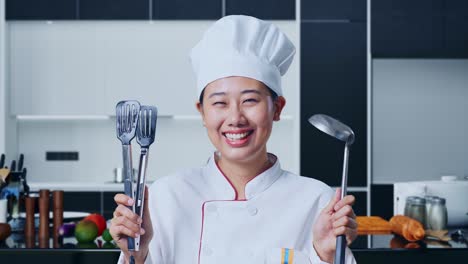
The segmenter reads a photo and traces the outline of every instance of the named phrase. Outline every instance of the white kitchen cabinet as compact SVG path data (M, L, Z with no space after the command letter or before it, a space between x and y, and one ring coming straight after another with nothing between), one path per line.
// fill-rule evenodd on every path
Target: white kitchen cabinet
M136 99L145 104L153 104L158 106L160 115L174 115L191 116L198 115L195 108L195 102L197 98L194 75L192 71L188 55L191 48L199 39L204 31L212 22L208 21L184 22L154 22L130 21L78 22L63 21L46 24L46 22L9 22L10 39L9 44L10 50L9 67L10 65L11 115L115 115L115 105L121 99Z
M189 58L190 51L213 21L157 21L153 22L141 21L62 21L50 23L39 21L31 22L17 21L8 23L9 37L9 81L11 104L10 111L12 115L57 115L62 116L85 115L115 115L115 106L118 101L126 99L137 99L143 104L157 105L160 115L190 117L199 116L194 105L197 99L196 82ZM283 82L284 90L288 103L283 114L293 116L297 113L298 75L298 61L295 61ZM279 26L297 43L297 32L294 22L278 22Z
M116 23L102 29L100 36L105 36L104 43L105 64L106 112L112 116L115 112L115 104L122 99L137 99L143 104L152 104L158 107L159 115L179 115L187 116L198 115L195 106L197 97L195 76L191 68L189 57L189 52L201 37L203 32L212 22L208 21L176 22L135 23Z
M101 47L96 35L96 30L88 23L79 23L61 22L54 23L38 22L12 22L8 24L9 38L9 82L11 101L10 111L12 115L97 115L104 114L104 101L105 95L103 74L103 64L99 54Z

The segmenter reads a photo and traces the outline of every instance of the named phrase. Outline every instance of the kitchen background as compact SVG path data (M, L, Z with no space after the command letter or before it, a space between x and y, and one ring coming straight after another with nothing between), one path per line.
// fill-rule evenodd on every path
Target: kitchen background
M100 0L0 0L0 153L6 153L8 160L15 159L21 153L25 154L25 165L28 169L28 182L34 188L64 189L76 193L76 197L91 197L86 192L95 191L96 199L108 200L110 209L113 192L123 190L122 184L113 184L113 169L122 166L120 144L115 135L115 104L122 99L139 99L142 103L158 105L159 114L156 143L152 146L148 171L151 181L182 168L202 165L213 151L195 107L195 81L188 58L189 49L200 39L202 32L215 20L228 14L247 14L273 21L288 35L297 47L296 59L283 81L287 104L281 121L276 123L269 144L269 150L277 155L285 169L322 180L333 186L338 186L341 176L343 145L317 131L306 122L307 118L316 112L329 114L345 122L355 130L357 138L350 155L349 190L358 197L356 213L388 215L391 210L393 183L401 181L438 180L443 175L457 175L460 179L468 175L468 121L468 0L377 1L365 0L354 1L246 0L124 0L120 1ZM77 160L46 160L46 152L75 152L67 157ZM389 203L386 212L371 204L375 198ZM134 144L135 165L138 147Z

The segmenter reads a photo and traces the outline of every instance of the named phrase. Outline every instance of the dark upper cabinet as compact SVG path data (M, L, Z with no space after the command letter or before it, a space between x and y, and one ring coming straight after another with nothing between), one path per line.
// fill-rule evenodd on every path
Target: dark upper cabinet
M301 160L301 175L316 178L332 186L340 186L342 173L344 146L342 142L320 131L308 123L308 118L314 114L322 113L330 115L340 120L351 127L357 136L350 152L348 185L353 186L367 186L367 92L366 23L327 23L301 22L301 100L300 104L301 112L301 144L300 148Z
M468 58L468 0L446 0L446 15L444 23L444 47L447 57L462 58Z
M444 49L446 57L464 58L468 58L468 13L467 16L448 16L445 21Z
M443 53L443 10L444 0L378 0L372 1L371 10L371 15L372 19L371 24L371 48L373 57L401 57L408 58L441 57Z
M150 0L79 0L79 18L87 20L87 19L92 20L145 20L150 18Z
M214 20L222 17L222 1L218 0L196 0L198 1L190 0L153 0L153 19L184 20L188 19L195 20L210 19Z
M366 0L302 0L301 3L301 19L305 20L309 19L314 20L323 20L332 19L358 21L365 21L367 16L366 7Z
M422 16L443 15L444 5L444 0L375 0L371 2L371 8L372 16L388 15L397 16Z
M77 18L77 4L76 0L6 0L6 19L9 20L72 20Z
M371 30L372 56L383 58L467 58L468 50L468 35L467 31L468 25L468 0L415 0L411 1L401 0L377 0L372 2L372 19Z
M250 0L225 0L225 15L234 15L238 14L254 16L261 19L295 20L295 0L258 0L254 1Z
M468 16L468 0L446 0L445 4L446 14L449 15L464 16Z
M443 18L440 16L413 17L409 16L373 16L371 30L372 56L377 57L405 57L409 58L428 57L443 57Z

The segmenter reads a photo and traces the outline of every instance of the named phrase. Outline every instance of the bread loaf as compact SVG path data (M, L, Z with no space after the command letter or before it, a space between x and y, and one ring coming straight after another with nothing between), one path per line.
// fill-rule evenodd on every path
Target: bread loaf
M391 232L391 226L389 222L380 217L376 216L356 216L356 221L358 225L358 234L390 234Z
M420 222L409 217L401 215L397 215L390 218L390 223L392 228L392 232L396 233L404 238L409 241L412 242L424 239L425 234L425 230Z

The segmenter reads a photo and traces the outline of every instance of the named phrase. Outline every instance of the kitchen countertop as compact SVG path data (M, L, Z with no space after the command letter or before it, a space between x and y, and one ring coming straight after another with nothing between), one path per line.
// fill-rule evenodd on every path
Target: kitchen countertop
M423 240L415 242L409 242L397 235L390 234L386 235L359 235L351 246L352 251L367 250L426 250L437 249L459 250L461 249L468 250L468 242L459 241L439 242L432 240ZM59 249L102 249L102 248L106 249L116 248L114 244L104 242L100 236L93 242L80 245L74 237L61 238ZM0 241L0 251L3 249L39 249L37 240L33 248L29 248L25 242L25 238L22 232L13 232L11 236L5 241ZM51 236L48 249L52 249L53 241ZM461 229L466 233L468 233L468 229Z
M441 242L437 240L427 239L422 240L415 242L410 242L406 240L400 236L392 234L382 234L360 235L356 239L351 246L352 249L371 249L394 250L421 249L419 250L438 249L468 249L468 242L465 240L452 240L457 238L451 235L457 230L461 230L463 232L465 239L468 238L468 229L464 227L462 228L455 228L449 230L448 234L453 239L447 242Z
M397 243L398 247L394 247L395 243L390 242L395 239L400 240L397 236L391 235L361 235L358 239L373 239L378 236L380 243L372 243L374 246L367 246L362 244L352 248L353 253L358 263L372 263L391 264L398 263L402 264L409 263L461 263L460 261L464 259L468 259L468 248L461 246L447 247L428 247L421 243L417 243L422 246L418 248L405 247L408 243L403 240ZM76 244L73 238L68 238L59 249L41 249L37 248L37 242L35 248L25 248L23 241L16 245L9 245L0 243L0 254L2 258L6 258L15 263L68 263L116 263L120 253L118 248L109 249L101 242L82 245Z
M35 192L39 191L41 189L58 190L69 191L84 192L88 191L90 192L111 191L113 192L124 191L124 187L123 183L105 182L28 182L29 188L30 186L30 191ZM153 181L148 181L147 184L150 185Z

